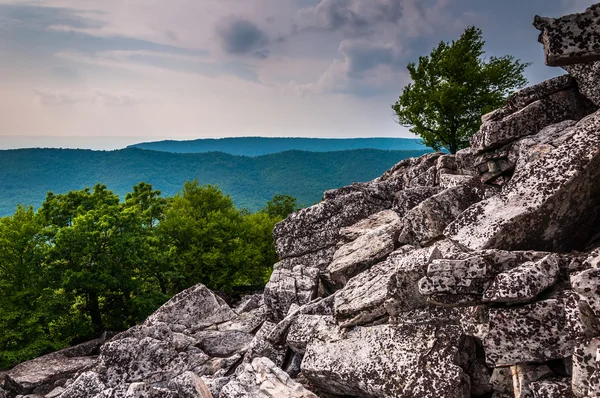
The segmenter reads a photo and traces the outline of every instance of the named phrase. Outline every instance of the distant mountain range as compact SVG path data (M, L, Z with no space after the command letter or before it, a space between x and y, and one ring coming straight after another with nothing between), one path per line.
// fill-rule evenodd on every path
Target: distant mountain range
M428 150L419 139L395 138L342 138L338 139L324 138L281 138L259 137L237 137L235 138L203 139L180 141L169 140L152 142L147 142L131 145L127 148L133 148L176 153L193 153L222 152L234 155L257 156L292 150L319 152L327 152L360 149L398 150Z
M287 194L296 197L301 204L309 205L319 201L323 191L356 182L373 179L402 159L419 156L429 151L428 149L397 151L387 151L372 149L364 149L323 153L319 152L289 151L256 157L236 156L219 152L187 154L151 151L134 148L112 151L102 151L59 149L25 149L0 151L0 215L12 214L17 204L39 206L44 199L47 191L62 193L91 186L100 181L122 197L136 184L141 181L149 183L169 196L180 190L186 180L197 179L200 184L216 184L235 201L236 205L255 211L261 208L276 194Z

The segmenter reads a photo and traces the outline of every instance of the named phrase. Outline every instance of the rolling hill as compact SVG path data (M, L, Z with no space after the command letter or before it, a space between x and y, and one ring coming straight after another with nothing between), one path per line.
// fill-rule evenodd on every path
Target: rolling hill
M233 138L203 139L179 141L171 140L141 143L129 146L129 148L134 148L177 153L191 153L222 152L234 155L257 156L292 150L296 150L316 152L328 152L361 149L400 150L428 150L419 139L395 138L352 138L334 139L312 138L282 138L260 137L235 137Z
M373 179L402 159L421 155L428 150L400 151L387 151L368 149L322 153L316 152L290 151L255 157L235 156L219 152L191 154L181 154L128 148L114 151L73 150L69 149L25 149L0 151L0 216L13 213L17 204L39 206L44 199L47 191L61 193L90 186L100 181L122 197L134 185L141 181L149 183L169 196L180 190L186 180L197 179L202 184L216 184L235 201L236 205L255 211L261 208L276 194L288 194L296 197L301 204L309 205L320 200L323 191L356 182Z

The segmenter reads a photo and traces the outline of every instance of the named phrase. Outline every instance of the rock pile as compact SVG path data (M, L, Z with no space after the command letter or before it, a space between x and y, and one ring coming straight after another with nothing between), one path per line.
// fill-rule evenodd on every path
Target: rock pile
M548 64L564 66L569 73L526 89L509 98L507 106L484 117L481 129L472 139L471 147L452 155L436 153L402 161L375 180L325 192L323 202L289 216L273 231L280 260L263 294L251 296L234 309L200 284L177 295L140 325L113 337L96 350L83 348L76 355L60 352L20 365L6 374L0 397L91 398L145 397L202 398L346 397L465 398L470 397L579 398L600 396L600 127L599 65L600 8L596 5L582 14L553 19L536 17L535 26L540 29Z

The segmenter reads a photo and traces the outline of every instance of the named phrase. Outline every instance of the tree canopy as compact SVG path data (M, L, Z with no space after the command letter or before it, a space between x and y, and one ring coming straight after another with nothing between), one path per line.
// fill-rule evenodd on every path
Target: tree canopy
M483 49L485 44L481 30L475 27L468 27L460 38L449 43L441 42L429 55L419 57L418 63L410 63L407 67L413 82L405 86L398 100L392 107L397 117L398 123L406 127L410 127L410 131L421 137L426 145L436 150L446 149L451 153L468 146L470 137L478 130L481 124L481 116L504 105L507 98L513 91L526 85L527 81L523 74L525 68L529 65L509 55L485 58Z
M197 181L189 181L176 196L165 198L148 183L138 183L122 200L104 185L98 183L93 187L61 194L48 193L44 202L38 211L20 205L12 216L0 218L0 370L44 353L98 336L104 330L121 331L143 320L173 295L190 286L200 283L225 293L260 288L266 283L277 259L272 238L273 226L288 214L282 214L297 208L294 198L283 195L276 196L270 203L275 210L252 213L235 207L230 197L215 186L200 186Z

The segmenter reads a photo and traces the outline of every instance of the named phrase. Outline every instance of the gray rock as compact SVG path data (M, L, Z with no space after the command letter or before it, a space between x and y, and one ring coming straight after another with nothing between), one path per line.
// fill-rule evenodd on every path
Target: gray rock
M364 219L353 225L346 227L340 228L340 237L342 243L349 243L357 239L374 231L379 230L389 231L390 234L394 234L395 226L400 220L399 216L393 210L385 210L378 213L376 213Z
M600 76L600 62L592 62L594 63L576 64L568 65L563 67L577 82L579 92L582 94L597 106L600 106L600 89L597 83Z
M574 89L568 89L551 94L547 97L540 99L509 115L500 120L490 120L485 122L480 129L471 139L472 150L478 153L499 147L525 136L536 134L545 127L566 120L579 120L594 111L589 101Z
M256 358L250 363L244 365L234 380L233 380L222 389L220 398L274 398L278 397L301 398L317 398L317 396L304 388L301 384L295 382L289 375L279 368L267 358Z
M490 366L503 366L531 362L543 362L553 359L565 358L571 356L574 351L576 338L583 336L583 328L578 318L577 299L573 293L565 292L557 297L518 307L510 308L491 308L490 313L490 327L489 332L483 342L487 361Z
M289 257L296 257L335 245L339 238L339 228L354 224L372 214L391 208L391 199L374 197L362 192L351 192L346 195L329 199L290 215L283 221L276 225L273 234L278 255L282 259Z
M290 326L286 339L286 344L295 352L299 354L304 355L307 346L315 340L328 341L336 340L343 337L343 332L337 325L333 316L327 315L310 315L300 314Z
M461 367L455 362L458 355L461 336L459 328L450 326L442 328L429 325L382 325L371 327L358 327L348 332L345 339L326 342L316 340L308 345L302 364L302 374L319 390L333 394L367 397L413 397L432 398L442 396L446 398L461 397L469 397L469 382Z
M547 18L536 16L534 22L534 27L541 31L538 41L544 45L546 64L550 66L557 66L588 62L600 60L600 33L597 28L600 18L598 4L590 7L580 14L573 14L557 18Z
M200 330L212 325L225 322L234 319L237 315L223 300L203 285L198 284L179 293L173 297L145 320L144 325L150 326L156 323L163 323L168 325L172 328L182 327L184 329L192 331Z
M276 322L284 318L292 305L303 305L311 301L318 295L320 283L320 275L324 272L331 261L336 250L334 246L298 257L287 258L274 265L274 270L269 281L265 287L264 294L264 301L270 318Z
M600 364L598 360L598 356L600 349L600 339L581 338L576 340L576 345L573 356L573 366L572 385L573 395L578 398L596 397L600 395Z
M538 381L530 383L530 388L534 398L569 398L573 397L571 387L570 380L561 379L552 379L548 380Z
M455 187L468 184L475 178L471 175L455 174L441 174L439 177L439 187L442 190L444 190ZM439 190L435 193L441 192Z
M534 102L545 98L557 92L576 87L574 80L568 75L562 75L525 88L513 94L509 97L505 106L492 112L482 116L482 122L502 120L505 117L516 112L521 109Z
M483 301L498 303L511 303L528 302L534 299L542 292L557 282L560 270L560 260L557 255L549 255L538 261L534 262L527 262L517 267L505 272L501 273L497 276L492 284L485 292L483 296Z
M282 366L287 349L280 344L274 344L268 340L268 336L274 331L277 326L276 324L269 322L264 322L260 329L257 332L249 346L244 358L244 362L251 362L254 358L265 357L272 361L278 366ZM281 341L284 338L280 338Z
M479 202L488 195L492 188L485 186L477 181L473 180L465 184L447 189L425 200L411 210L402 218L400 233L398 239L400 243L411 244L419 246L423 246L427 245L443 236L445 227L456 219L463 211L473 204Z
M208 355L212 357L228 357L236 353L243 353L246 351L254 337L252 334L240 331L230 330L232 331L226 331L204 330L194 334L193 338L197 341L196 346L206 353Z
M345 284L347 280L358 273L363 271L373 264L384 259L394 250L395 242L399 232L400 222L400 218L394 213L394 218L392 222L373 229L360 236L353 241L342 246L335 252L332 262L328 267L331 279L338 282Z
M97 356L67 357L63 351L58 351L20 364L11 369L5 376L4 387L10 391L21 394L28 394L41 389L46 393L51 391L55 382L62 379L67 379L73 376L77 373L88 369L92 367L97 363Z
M484 294L498 274L517 267L526 262L540 260L548 254L544 252L520 251L511 252L499 250L485 250L457 255L455 259L435 259L429 265L427 271L427 277L422 278L418 284L420 294L429 296L437 294L468 295L476 300L473 304L479 304Z
M418 282L426 273L428 265L434 260L443 257L444 253L437 245L427 248L417 249L407 253L400 251L394 256L390 256L389 263L395 267L395 275L388 285L384 305L385 310L390 316L395 317L404 312L426 307L427 303L426 297L420 294L418 288ZM366 302L372 302L378 295L374 297Z
M69 385L60 397L63 398L73 398L94 397L102 391L106 387L97 373L89 371L83 373L76 378L73 383Z
M187 371L176 377L168 383L169 389L177 393L176 398L213 398L211 393L201 378L194 373Z
M575 248L588 239L599 209L600 186L589 182L600 178L600 114L596 113L579 122L571 139L564 143L541 159L530 163L506 185L500 194L473 205L445 230L445 235L456 242L472 250L491 248L549 250L559 251L563 248Z
M596 268L592 268L572 275L570 279L573 290L582 297L592 310L595 317L600 320L600 269Z

